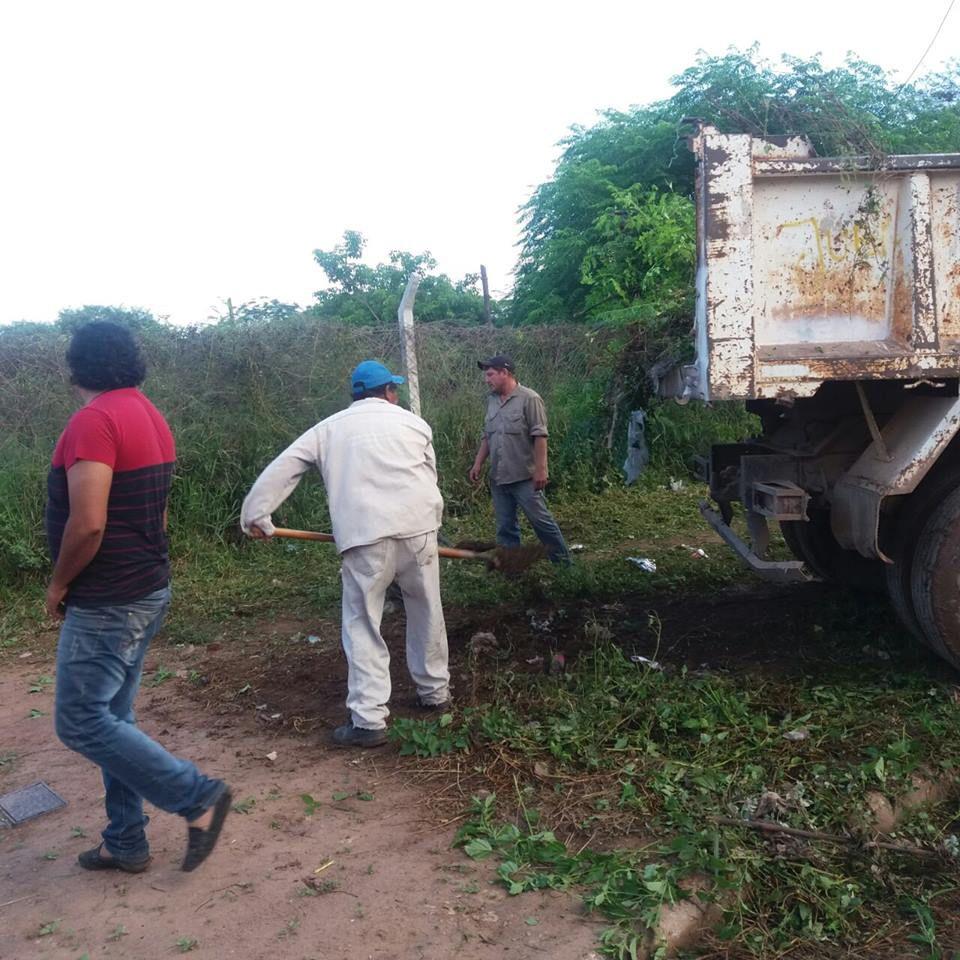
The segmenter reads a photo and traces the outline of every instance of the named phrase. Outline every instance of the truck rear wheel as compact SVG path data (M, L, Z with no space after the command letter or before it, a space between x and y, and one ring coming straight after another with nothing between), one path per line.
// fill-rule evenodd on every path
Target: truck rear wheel
M913 493L907 495L904 504L896 514L883 539L883 550L894 562L886 566L886 582L889 598L902 624L920 641L929 646L923 627L918 622L912 595L912 572L918 541L932 513L960 484L960 471L954 466L942 467L938 464Z
M916 618L927 644L940 656L956 667L960 668L960 563L960 489L956 489L931 512L917 541L911 572L911 594Z
M884 586L884 562L866 558L855 551L844 549L838 544L831 531L828 511L811 509L809 521L781 521L780 526L787 546L797 558L803 560L814 574L822 580L872 592L881 592Z

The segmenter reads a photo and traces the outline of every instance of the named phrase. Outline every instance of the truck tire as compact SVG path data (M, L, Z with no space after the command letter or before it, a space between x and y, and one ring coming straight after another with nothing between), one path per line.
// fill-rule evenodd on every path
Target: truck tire
M889 598L903 626L919 640L928 646L926 635L917 618L912 595L912 572L917 543L931 514L960 484L960 469L954 464L941 468L939 463L913 492L907 496L891 527L884 531L883 550L894 562L886 566L886 585Z
M955 490L931 512L918 538L914 554L911 573L911 592L916 618L927 644L933 651L956 667L960 669L960 588L957 583L960 570L960 488Z
M811 509L809 521L781 521L780 526L787 546L797 558L803 560L814 574L822 580L869 592L882 592L884 588L884 563L879 560L865 558L856 551L844 549L838 544L831 531L828 511Z

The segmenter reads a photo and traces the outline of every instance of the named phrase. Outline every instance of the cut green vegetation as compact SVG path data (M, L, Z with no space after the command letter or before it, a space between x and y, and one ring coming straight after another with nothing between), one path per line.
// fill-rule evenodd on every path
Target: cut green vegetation
M947 920L960 866L956 803L947 801L907 816L886 848L873 845L867 798L875 790L895 799L915 789L916 777L957 785L960 768L960 708L949 686L891 668L783 680L661 670L632 662L620 648L601 643L561 678L501 675L488 705L467 709L451 726L469 745L471 764L487 770L498 791L476 799L456 841L473 860L494 859L497 878L511 894L547 889L574 891L610 924L602 939L603 950L613 957L633 957L665 906L687 898L696 887L701 900L717 902L724 919L714 935L747 954L770 959L803 946L830 945L837 950L908 933L911 941L939 950L938 925ZM748 828L756 822L787 828L782 834ZM618 849L624 836L633 838L629 849Z

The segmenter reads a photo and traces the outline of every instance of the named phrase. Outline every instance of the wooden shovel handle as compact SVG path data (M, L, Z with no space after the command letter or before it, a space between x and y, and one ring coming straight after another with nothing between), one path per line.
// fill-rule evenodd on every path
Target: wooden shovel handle
M310 540L334 543L335 539L331 534L302 530L286 528L275 528L273 536L294 539Z
M275 528L273 536L286 538L327 542L334 543L335 539L331 534L286 528ZM440 556L448 558L486 561L490 558L487 554L458 548L439 546L437 551Z

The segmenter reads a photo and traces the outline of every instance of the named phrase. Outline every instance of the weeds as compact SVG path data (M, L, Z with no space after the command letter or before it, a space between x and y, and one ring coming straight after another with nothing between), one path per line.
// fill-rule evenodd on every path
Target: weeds
M335 791L332 795L333 802L340 802L354 797L362 801L372 801L376 798L372 793L358 789L352 792L344 791Z
M54 683L54 679L47 675L41 675L31 684L28 690L28 693L33 694L38 694L44 692Z
M303 881L304 886L298 890L298 895L303 896L312 896L323 895L334 892L339 889L340 885L337 880L329 878L322 879L311 877Z
M400 744L400 752L402 756L413 755L419 757L433 757L469 749L469 740L467 732L463 726L455 725L453 714L447 713L434 720L399 718L389 728L389 737Z
M578 890L587 906L612 922L601 943L609 956L631 957L666 905L688 897L696 886L701 899L715 899L725 911L723 934L758 956L774 957L795 943L856 945L868 928L890 929L897 899L908 895L918 942L937 947L931 912L922 910L936 884L958 868L944 840L950 809L920 813L898 828L898 837L942 852L945 861L925 860L922 872L911 857L894 851L840 849L810 841L761 836L718 822L739 817L764 818L786 826L849 837L850 825L864 820L866 792L880 788L893 797L912 788L914 774L955 778L960 767L960 709L947 692L925 678L893 673L836 677L830 684L813 678L762 682L648 669L632 662L620 649L603 642L561 678L501 676L489 706L464 712L463 729L477 760L507 757L515 819L501 819L494 794L475 800L456 841L472 859L496 859L496 876L511 895L542 889ZM644 835L643 851L600 851L589 848L590 835L621 836L641 829ZM559 838L551 822L587 835L586 844L573 851ZM551 792L536 786L535 769L550 773ZM802 740L783 736L801 727L809 733Z
M158 666L152 675L147 681L147 685L153 687L159 686L171 678L175 676L175 671L170 670L162 666Z

